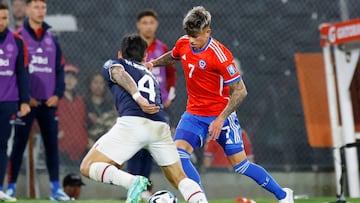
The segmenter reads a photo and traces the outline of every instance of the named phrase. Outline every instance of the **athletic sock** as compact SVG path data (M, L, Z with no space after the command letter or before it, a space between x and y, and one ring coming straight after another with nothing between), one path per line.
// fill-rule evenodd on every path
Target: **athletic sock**
M234 167L233 166L234 171L240 174L244 174L252 179L257 182L257 184L261 186L270 192L273 193L278 200L283 199L286 195L286 193L281 187L266 170L262 167L256 164L252 163L246 159Z
M52 181L50 182L51 186L51 192L52 194L56 193L56 191L60 188L60 184L59 181Z
M194 181L188 178L185 178L181 180L178 185L178 189L183 196L186 201L190 203L198 203L196 202L206 203L208 202L206 197L203 191L198 184Z
M15 193L16 187L16 183L8 183L7 188L8 189L12 189Z
M90 178L96 181L102 182L104 183L117 185L125 187L127 189L131 187L132 185L136 180L136 176L130 174L121 170L110 164L102 162L98 162L91 164L89 174Z
M177 149L179 154L183 169L188 177L196 182L202 187L199 173L198 172L192 163L190 159L190 155L186 150L179 148Z

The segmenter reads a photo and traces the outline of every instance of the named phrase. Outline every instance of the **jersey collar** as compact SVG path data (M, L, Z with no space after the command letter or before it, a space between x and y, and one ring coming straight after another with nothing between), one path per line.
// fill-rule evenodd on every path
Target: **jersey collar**
M191 50L194 52L192 53L196 53L194 54L202 52L207 49L212 39L212 37L210 36L206 45L205 47L204 45L204 48L197 50L195 50L190 44Z

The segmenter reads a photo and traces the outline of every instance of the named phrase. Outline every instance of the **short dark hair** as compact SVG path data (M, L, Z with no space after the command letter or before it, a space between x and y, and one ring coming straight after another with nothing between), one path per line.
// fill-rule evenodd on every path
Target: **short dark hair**
M147 49L147 44L145 40L138 34L131 34L123 37L122 42L122 46L121 44L122 50L122 56L124 59L133 60L140 62L142 61L145 55L146 47Z
M187 34L188 35L194 37L196 37L198 33L202 32L205 28L210 27L211 21L211 16L210 12L205 9L205 8L201 6L197 6L190 10L186 15L183 21L183 28Z
M153 9L149 8L145 9L144 9L139 12L137 16L137 21L138 21L144 17L148 16L152 16L153 17L157 20L158 20L158 16L157 12Z
M11 0L12 5L16 0ZM21 1L25 3L26 3L26 0L19 0Z
M63 180L63 187L68 186L82 186L86 184L82 181L82 180L81 176L78 174L72 173L70 173L66 175Z
M46 0L26 0L26 4L29 4L34 1L41 1L45 3L47 3Z
M8 10L9 9L8 5L4 2L0 2L0 10Z

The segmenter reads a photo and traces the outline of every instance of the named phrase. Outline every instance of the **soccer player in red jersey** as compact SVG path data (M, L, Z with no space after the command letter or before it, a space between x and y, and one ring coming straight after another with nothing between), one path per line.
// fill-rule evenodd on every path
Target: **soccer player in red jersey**
M166 66L181 61L183 66L188 96L186 111L182 116L175 133L175 141L186 175L201 184L199 175L196 169L192 164L190 160L190 154L196 149L203 145L208 138L216 140L223 148L231 165L236 173L243 174L253 179L258 184L273 194L278 199L280 203L294 203L292 189L286 188L283 189L263 167L249 161L244 150L240 125L235 110L247 95L247 91L238 69L233 61L233 57L230 51L218 41L211 36L211 14L201 5L190 10L185 17L183 21L183 25L186 35L179 38L172 50L156 59L144 64L150 69L157 66Z

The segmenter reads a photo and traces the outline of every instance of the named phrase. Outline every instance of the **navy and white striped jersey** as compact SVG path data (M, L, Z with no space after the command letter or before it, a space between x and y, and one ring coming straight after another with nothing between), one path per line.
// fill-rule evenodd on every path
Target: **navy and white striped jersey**
M121 59L117 59L109 60L103 65L102 71L108 86L112 94L115 105L119 113L119 116L138 116L147 118L155 121L159 121L168 122L168 117L164 109L162 104L161 93L160 87L157 81L150 71L148 70L140 63L119 58ZM150 104L155 104L160 107L160 111L155 114L148 114L143 112L138 104L134 101L132 97L127 91L112 80L111 75L110 68L115 64L120 64L124 67L126 72L133 78L142 96L148 100Z

